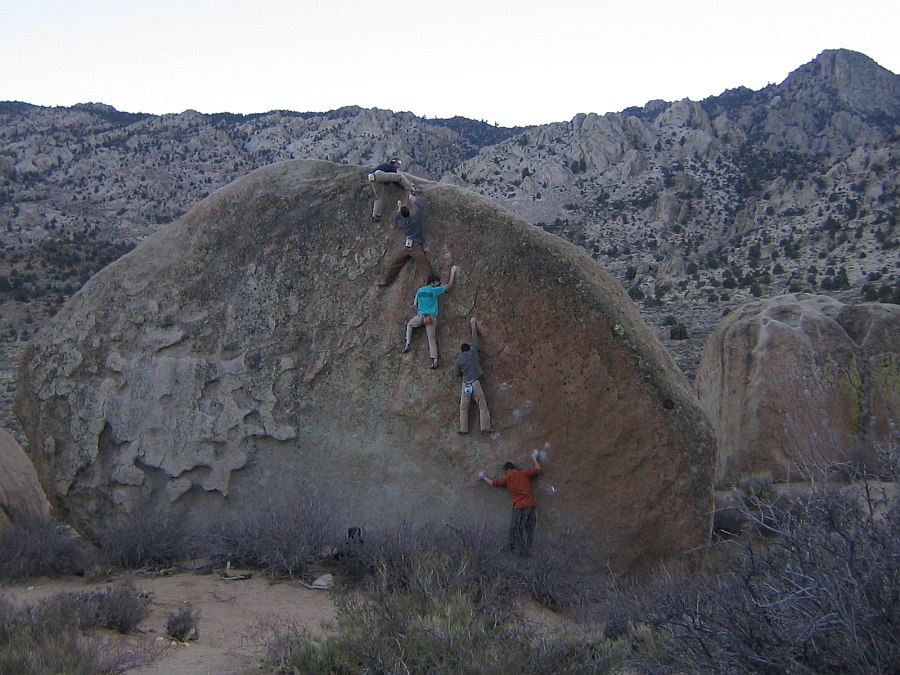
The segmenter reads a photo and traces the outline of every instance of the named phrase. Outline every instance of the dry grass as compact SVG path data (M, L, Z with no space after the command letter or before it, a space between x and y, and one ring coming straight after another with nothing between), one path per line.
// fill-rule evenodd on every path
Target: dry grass
M900 660L900 506L895 473L893 481L851 485L813 480L809 492L789 500L783 495L765 500L755 493L738 505L741 521L748 523L748 535L721 541L715 547L728 563L722 573L692 574L668 570L643 587L613 588L594 616L618 635L648 626L663 649L641 651L632 664L648 672L809 673L894 673Z
M18 608L0 598L0 673L7 675L26 673L38 675L59 673L74 674L118 673L150 663L161 655L161 649L148 639L134 638L126 641L102 638L92 632L98 629L111 629L123 634L132 632L149 611L149 598L128 584L96 592L62 593L50 597L34 605Z
M480 526L463 525L415 528L406 524L394 532L369 534L369 540L356 547L353 563L364 578L363 588L346 586L335 591L334 598L338 608L338 628L322 639L290 626L271 627L267 637L268 655L267 666L289 673L347 673L352 672L415 673L564 673L607 672L621 657L617 644L588 629L549 633L523 619L518 600L526 595L557 607L584 603L587 599L572 549L559 542L547 542L527 560L503 552L497 538Z
M671 568L644 583L602 582L581 572L577 561L586 558L574 534L540 540L530 559L502 552L503 533L490 531L484 525L456 522L369 532L334 549L331 533L336 531L327 503L312 494L263 504L240 521L209 536L220 552L240 564L263 569L271 577L299 578L327 567L340 580L331 595L338 609L337 625L324 635L313 636L293 624L270 625L265 632L266 667L289 673L446 673L603 673L627 667L636 672L704 672L891 673L900 659L900 496L897 485L896 452L889 481L845 483L813 480L809 492L787 495L769 491L767 479L751 480L727 505L728 534L713 544L718 566L704 572ZM90 634L100 627L129 633L145 615L149 600L133 587L123 586L92 593L64 593L22 610L0 601L0 672L114 672L131 658L120 652L104 652L103 641ZM29 523L3 540L13 543L0 554L8 578L26 578L42 569L62 571L63 552L77 549L71 537L45 523ZM108 538L105 551L123 565L164 564L184 553L183 534L162 526L129 538ZM547 632L523 619L519 601L526 597L576 618L557 631ZM187 606L169 617L168 634L183 640L195 636L200 614ZM27 543L26 532L40 533ZM157 541L164 556L152 549Z
M56 577L80 574L91 564L92 556L90 549L77 539L72 531L51 518L37 517L17 518L12 527L0 532L0 582L18 582L43 576Z

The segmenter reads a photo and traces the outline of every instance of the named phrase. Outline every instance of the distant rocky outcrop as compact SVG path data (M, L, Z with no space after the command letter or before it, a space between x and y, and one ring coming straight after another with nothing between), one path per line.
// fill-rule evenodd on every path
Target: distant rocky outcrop
M48 517L50 513L49 503L31 461L12 435L0 428L0 532L18 518Z
M827 297L804 294L790 294L746 304L729 314L708 338L695 382L700 401L716 428L720 452L716 476L718 483L731 484L752 473L771 472L777 480L802 480L838 463L875 472L878 467L877 447L888 448L897 443L900 407L900 306L875 303L848 305Z
M364 167L292 160L265 167L218 191L91 279L29 343L19 375L17 406L41 480L78 529L92 537L120 513L158 507L205 521L234 514L278 490L318 490L351 523L440 522L465 517L505 525L509 506L504 493L475 480L480 468L499 473L503 460L526 461L532 448L548 451L547 471L537 482L541 532L575 532L591 545L597 565L635 573L706 542L710 528L715 437L687 382L620 286L582 250L517 219L472 192L423 180L427 247L433 265L446 277L452 262L463 268L457 287L443 299L438 330L442 368L429 371L424 335L416 335L412 354L399 353L419 276L408 267L390 288L373 284L398 243L396 233L370 224L371 194ZM473 315L481 319L486 389L498 433L457 436L459 380L451 366Z

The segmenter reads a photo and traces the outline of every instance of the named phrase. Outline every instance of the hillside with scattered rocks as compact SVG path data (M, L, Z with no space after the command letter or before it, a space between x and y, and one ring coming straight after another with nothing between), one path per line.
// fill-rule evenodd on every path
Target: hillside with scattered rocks
M411 174L472 188L533 224L586 248L600 265L617 277L689 378L695 374L705 338L730 309L749 300L789 292L825 293L851 304L865 300L898 302L898 145L900 86L899 78L860 53L828 50L778 83L755 92L741 87L702 101L652 102L616 113L578 115L571 121L510 130L475 121L422 119L408 113L350 107L325 113L277 111L255 115L185 113L159 116L127 113L99 104L47 109L16 102L0 103L0 371L0 422L16 430L9 413L16 356L36 330L94 273L214 191L257 168L279 160L312 158L369 167L391 155L400 156Z

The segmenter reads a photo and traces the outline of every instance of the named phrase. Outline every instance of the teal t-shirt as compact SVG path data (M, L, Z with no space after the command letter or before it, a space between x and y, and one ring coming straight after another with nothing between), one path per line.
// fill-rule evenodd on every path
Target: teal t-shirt
M444 285L434 286L427 285L418 289L415 297L419 315L427 315L438 316L438 297L446 292Z

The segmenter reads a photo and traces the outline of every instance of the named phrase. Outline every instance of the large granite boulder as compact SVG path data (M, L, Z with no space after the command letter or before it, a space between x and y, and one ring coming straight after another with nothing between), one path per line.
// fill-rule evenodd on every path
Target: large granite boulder
M430 371L424 334L415 334L412 354L400 354L421 271L408 266L391 286L379 289L374 283L401 243L393 228L370 223L371 198L364 167L292 160L262 168L215 193L92 279L30 343L20 369L17 409L44 484L80 530L92 536L119 512L161 506L201 521L229 515L281 490L317 490L348 522L363 526L487 517L502 527L509 507L504 493L475 480L480 468L497 473L506 458L526 462L532 449L549 450L548 468L537 484L542 529L575 532L591 544L597 564L634 573L704 543L709 535L715 446L713 432L689 385L621 288L585 251L507 214L492 203L464 189L422 181L427 249L434 268L446 277L453 262L463 269L456 288L442 299L438 333L442 368ZM481 320L485 389L498 433L457 435L459 380L452 366L473 314ZM390 185L387 203L399 196Z
M806 294L786 295L748 303L727 315L707 340L695 382L700 401L716 428L720 454L715 477L720 484L731 484L752 473L771 472L777 480L802 480L838 464L878 468L877 450L897 443L897 422L900 417L900 306L875 303L848 305L829 297Z
M14 437L5 430L0 428L0 530L6 528L18 518L50 517L50 506L31 461Z

